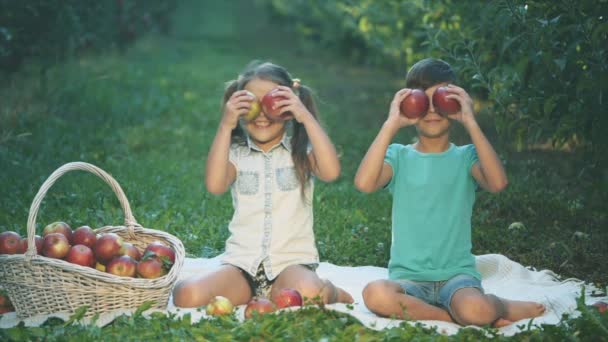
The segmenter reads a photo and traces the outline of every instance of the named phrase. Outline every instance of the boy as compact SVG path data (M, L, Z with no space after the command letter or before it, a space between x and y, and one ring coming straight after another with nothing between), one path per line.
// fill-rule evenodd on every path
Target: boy
M507 186L507 178L501 162L475 120L472 100L465 90L452 84L457 79L449 64L441 60L428 58L418 62L409 71L406 80L406 88L397 92L392 100L388 118L363 159L355 177L355 185L360 191L369 193L386 186L393 193L391 258L388 266L390 279L371 281L363 290L364 302L371 311L382 316L395 316L415 320L440 320L466 325L492 325L500 327L522 319L539 316L546 310L541 303L508 300L484 293L471 249L471 217L477 185L490 192L499 192ZM415 88L422 89L430 100L438 87L448 86L449 97L460 103L460 111L446 116L439 115L431 100L427 114L419 118L411 119L400 113L400 104ZM473 144L457 147L449 141L450 119L460 122L469 134ZM389 144L400 128L415 125L419 140L411 145Z

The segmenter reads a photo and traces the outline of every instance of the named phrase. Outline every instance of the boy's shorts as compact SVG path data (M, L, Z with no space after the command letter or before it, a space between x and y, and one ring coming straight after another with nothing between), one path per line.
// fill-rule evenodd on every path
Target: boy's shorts
M459 274L445 281L415 281L400 279L402 280L393 280L397 283L404 289L406 294L417 298L429 304L440 307L445 308L453 318L451 307L451 301L452 297L457 290L464 288L475 288L484 293L480 280L468 274Z

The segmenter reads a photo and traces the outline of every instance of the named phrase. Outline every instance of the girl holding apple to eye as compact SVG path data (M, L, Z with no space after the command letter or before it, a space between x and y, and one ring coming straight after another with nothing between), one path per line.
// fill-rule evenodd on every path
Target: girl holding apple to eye
M491 192L500 192L507 184L507 178L502 164L475 119L472 99L463 88L453 85L455 74L449 64L441 60L428 58L418 62L409 71L406 78L406 88L395 93L387 118L360 165L355 178L355 187L364 192L372 192L382 188L388 188L393 195L392 222L392 243L389 264L389 279L374 280L363 289L363 300L370 310L382 316L394 315L415 320L437 320L455 322L464 325L492 325L500 327L522 319L540 316L546 308L540 303L511 300L484 293L471 249L471 218L476 189L480 187ZM449 140L451 120L462 124L470 136L472 144L457 147ZM414 125L418 134L418 141L410 145L390 144L399 129Z
M318 297L325 303L352 302L350 294L318 276L315 271L319 261L313 230L313 177L328 182L335 180L340 174L340 164L333 144L317 120L317 112L310 89L292 77L283 67L270 63L253 62L236 80L228 82L223 99L223 116L207 157L205 183L209 192L220 195L230 189L235 213L229 225L230 233L219 269L209 274L184 280L176 285L173 294L174 305L181 307L196 307L208 304L214 296L225 296L235 305L246 304L253 296L273 298L284 288L296 289L305 297L312 299Z

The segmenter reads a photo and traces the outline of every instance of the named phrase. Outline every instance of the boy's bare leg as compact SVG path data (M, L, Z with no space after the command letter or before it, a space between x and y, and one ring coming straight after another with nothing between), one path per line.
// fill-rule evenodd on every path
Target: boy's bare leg
M176 306L181 307L197 307L208 304L212 298L219 295L227 298L235 305L239 305L247 303L252 296L250 287L246 279L241 270L234 266L228 265L223 265L217 270L211 273L201 276L196 276L179 282L175 287L173 291L173 301Z
M522 319L536 317L542 315L545 309L544 305L535 302L517 301L503 299L491 294L487 295L475 288L462 288L454 293L451 303L451 307L454 318L460 325L474 325L481 326L491 324L496 327L502 327L513 323Z
M352 303L354 298L347 292L328 281L320 278L315 272L304 266L298 265L294 265L288 267L280 273L273 284L271 291L271 297L274 298L282 288L291 288L296 290L304 297L308 299L313 299L318 297L326 304L331 304L336 302L345 303Z
M436 306L427 303L415 297L406 294L404 289L397 283L389 280L377 280L368 284L363 291L363 297L365 304L372 312L385 317L396 316L397 318L413 320L436 320L449 322L453 322L452 318L446 310Z

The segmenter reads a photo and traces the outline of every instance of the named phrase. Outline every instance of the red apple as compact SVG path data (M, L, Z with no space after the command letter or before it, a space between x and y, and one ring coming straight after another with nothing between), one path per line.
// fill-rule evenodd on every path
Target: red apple
M121 255L127 255L138 261L140 260L142 255L140 251L132 244L124 241L121 250Z
M0 233L0 254L14 254L18 253L21 238L20 235L13 231L7 231Z
M90 227L85 225L77 228L73 232L72 241L73 245L84 245L92 249L94 246L97 238L97 234Z
M429 100L425 92L419 89L415 89L401 102L400 107L401 113L407 117L413 119L417 118L422 117L427 113L429 106Z
M21 237L19 248L17 253L22 254L23 254L27 251L28 245L28 241L27 237L23 237L22 239ZM37 235L34 236L35 244L38 255L42 254L42 250L43 240L41 236Z
M139 276L143 278L153 279L158 278L166 274L166 272L162 262L158 258L151 256L153 257L146 257L137 264L136 271Z
M114 233L105 233L97 237L93 250L98 262L106 264L115 257L121 255L120 251L121 251L123 240L121 237Z
M43 242L42 255L52 258L63 259L68 253L71 247L67 238L63 234L59 233L49 233L44 237Z
M144 251L144 255L149 251L154 253L158 257L162 260L166 259L172 266L175 261L175 253L172 248L167 246L159 241L153 241L148 245Z
M264 113L270 120L279 121L286 120L292 117L292 114L289 112L281 114L281 107L274 108L276 102L282 100L287 99L282 96L277 96L273 95L280 89L276 88L267 93L262 99L261 103Z
M70 244L72 243L72 239L73 233L71 228L68 224L64 222L58 221L59 222L54 222L46 226L43 230L42 238L43 236L44 238L47 234L54 233L60 233L64 235L67 239Z
M230 300L222 296L216 296L206 305L206 314L215 316L219 315L226 315L232 313L234 307Z
M75 245L71 247L65 259L66 261L83 266L94 268L96 263L95 257L93 251L89 247L85 245L79 244L80 245Z
M295 306L302 306L303 301L302 297L298 291L294 289L288 288L282 288L274 298L274 302L275 302L278 308L283 308Z
M274 312L276 309L275 304L269 300L265 298L254 298L250 300L245 309L244 315L246 319L251 318L254 314L256 311L258 315L262 315L268 313Z
M603 313L607 311L608 309L608 303L601 301L599 301L591 305L597 309L599 313Z
M261 107L259 101L256 99L254 94L250 92L247 93L252 97L251 106L250 110L242 117L247 121L251 121L255 119L259 115L261 111Z
M435 111L444 116L457 113L460 109L460 104L456 99L447 98L447 96L451 94L446 87L438 87L435 91L432 97L433 104Z
M15 311L14 308L10 307L0 307L0 315L11 312L14 312Z
M4 290L0 290L0 307L12 307L12 304L8 295Z
M106 272L119 276L128 277L136 277L136 271L138 264L134 259L127 255L123 255L113 258L106 266Z

